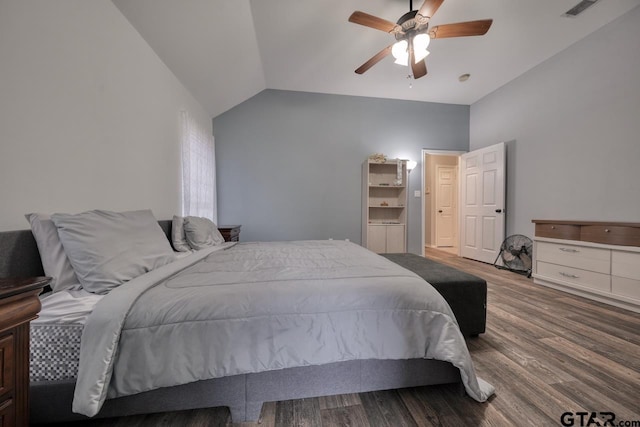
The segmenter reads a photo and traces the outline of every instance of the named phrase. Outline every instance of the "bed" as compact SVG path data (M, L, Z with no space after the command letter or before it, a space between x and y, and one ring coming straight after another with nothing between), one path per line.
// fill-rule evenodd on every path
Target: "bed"
M341 241L308 241L225 244L203 250L158 267L101 296L80 323L75 318L66 328L48 321L48 310L33 325L33 338L56 343L65 339L42 337L47 326L52 336L74 330L76 340L66 340L68 346L81 346L76 368L67 366L47 373L39 366L32 368L31 401L31 421L36 423L81 419L87 416L104 417L228 405L234 422L258 420L263 401L269 401L425 385L461 382L469 396L483 402L493 393L493 387L476 377L464 340L449 306L432 287L413 273L354 244ZM39 253L29 230L0 233L0 276L31 276L43 274ZM171 235L171 221L159 221L165 238Z

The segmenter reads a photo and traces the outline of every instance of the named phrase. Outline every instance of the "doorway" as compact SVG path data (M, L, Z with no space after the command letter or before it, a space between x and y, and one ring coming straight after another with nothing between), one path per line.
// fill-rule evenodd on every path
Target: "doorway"
M458 172L459 158L462 152L431 150L423 150L423 231L423 252L425 247L441 249L459 256L459 249L458 244L459 240L458 183Z
M423 172L422 180L423 192L422 219L423 257L427 248L436 248L460 256L488 263L492 263L496 258L505 235L506 148L504 142L465 153L454 151L422 150Z

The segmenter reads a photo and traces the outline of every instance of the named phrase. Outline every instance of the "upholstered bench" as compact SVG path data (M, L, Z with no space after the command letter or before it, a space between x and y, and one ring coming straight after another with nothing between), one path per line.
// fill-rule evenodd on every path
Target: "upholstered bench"
M380 254L399 265L415 273L431 284L447 301L456 317L462 333L467 336L475 336L486 331L486 313L487 285L485 280L478 277L423 257L409 253Z

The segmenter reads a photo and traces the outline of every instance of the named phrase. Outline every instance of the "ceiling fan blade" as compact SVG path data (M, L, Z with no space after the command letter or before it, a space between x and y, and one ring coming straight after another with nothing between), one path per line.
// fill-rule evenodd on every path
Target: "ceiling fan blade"
M426 0L418 11L417 14L428 20L433 17L435 13L444 1L445 0Z
M392 22L369 14L359 11L355 11L349 18L349 22L351 22L372 28L383 31L389 33L396 32L402 29L396 24Z
M415 56L414 51L412 47L410 47L409 52L409 60L412 71L413 77L415 79L421 78L427 74L426 64L424 60L421 60L415 63Z
M416 64L416 63L412 62L411 66L412 68L413 78L416 79L420 78L426 75L427 74L427 70L425 60L423 59Z
M491 19L484 19L486 20L481 20L441 25L433 27L429 32L430 38L446 38L483 35L488 31L492 24L493 20Z
M357 69L354 72L358 74L362 74L368 70L391 53L392 45L390 45L385 48L379 52L367 61Z

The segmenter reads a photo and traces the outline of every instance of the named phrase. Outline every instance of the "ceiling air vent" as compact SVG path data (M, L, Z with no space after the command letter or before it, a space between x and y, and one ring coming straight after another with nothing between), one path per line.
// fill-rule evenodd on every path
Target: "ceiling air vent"
M586 9L595 4L595 3L600 0L583 0L577 4L565 13L563 16L568 17L575 17L586 10Z

